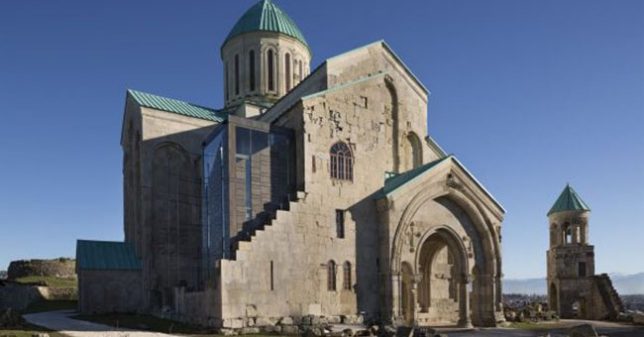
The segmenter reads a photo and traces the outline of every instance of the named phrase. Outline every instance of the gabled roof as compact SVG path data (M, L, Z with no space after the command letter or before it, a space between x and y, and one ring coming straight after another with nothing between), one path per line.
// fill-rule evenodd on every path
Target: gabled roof
M383 70L379 73L371 74L345 82L329 86L327 75L328 69L335 62L342 61L342 59L353 54L359 53L375 46L380 46L399 64L402 69L424 94L429 95L429 91L407 66L402 60L384 40L379 40L354 49L353 49L327 59L319 65L304 79L294 88L279 99L271 106L261 118L265 121L272 122L276 120L291 107L305 99L315 97L321 95L356 84L385 75L391 70ZM316 86L310 86L311 81L320 81L319 75L325 77L321 89Z
M387 178L382 189L375 193L374 198L379 199L386 197L398 189L417 178L422 176L433 169L437 167L442 163L450 161L460 168L498 208L502 213L506 213L503 207L492 195L474 176L455 156L451 154L445 157L428 163L406 172Z
M134 247L129 243L121 242L99 241L78 240L76 250L76 261L78 270L137 270L141 269L141 261L136 257Z
M415 178L430 170L449 158L453 157L451 155L434 161L433 161L401 174L394 175L386 179L383 187L381 196L385 196L389 194L395 190L411 181Z
M587 204L583 201L573 188L569 184L568 183L556 201L547 214L548 216L553 213L565 211L591 211Z
M358 47L327 59L324 63L334 62L332 61L338 60L351 54L357 53L376 45L381 45L400 65L405 73L427 94L431 94L427 87L421 82L418 78L404 62L395 52L384 39L382 39L363 46Z
M201 106L187 102L146 93L129 89L126 94L140 105L146 107L196 118L217 122L223 122L227 117L225 110L218 110Z
M244 33L259 31L265 31L281 33L293 37L308 47L308 45L301 31L294 21L280 8L270 0L261 0L246 11L233 27L222 45L224 45L233 38Z

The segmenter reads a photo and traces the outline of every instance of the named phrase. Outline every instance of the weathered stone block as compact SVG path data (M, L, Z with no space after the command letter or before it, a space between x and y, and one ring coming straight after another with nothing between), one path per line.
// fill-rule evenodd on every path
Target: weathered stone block
M258 317L255 321L255 325L258 326L273 326L277 324L278 323L278 319L277 318L263 317Z
M259 334L260 332L260 328L256 327L245 327L240 330L241 335L242 334Z
M282 317L279 321L279 324L282 325L291 325L295 324L294 321L294 319L290 316L284 316L286 317Z
M575 326L569 329L568 334L569 337L598 337L598 335L596 331L592 325L588 324L584 324L576 326Z
M236 318L232 318L230 319L224 319L222 323L222 325L225 329L226 328L236 329L244 327L244 322L242 319Z

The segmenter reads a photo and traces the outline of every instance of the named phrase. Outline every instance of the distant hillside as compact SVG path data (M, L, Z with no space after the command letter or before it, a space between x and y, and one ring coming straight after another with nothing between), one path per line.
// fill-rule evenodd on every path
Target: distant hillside
M532 278L530 279L505 279L503 282L503 292L506 294L510 294L514 293L519 294L546 294L546 282L545 278ZM644 272L630 275L612 274L610 276L613 284L620 295L639 294L644 294Z

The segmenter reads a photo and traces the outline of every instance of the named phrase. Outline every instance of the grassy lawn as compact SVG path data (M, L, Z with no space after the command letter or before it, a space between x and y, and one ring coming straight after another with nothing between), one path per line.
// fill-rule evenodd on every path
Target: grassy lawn
M77 280L74 278L62 278L47 276L29 276L25 277L16 279L16 282L23 283L41 283L53 288L77 288Z
M67 336L58 332L54 332L45 328L40 327L35 325L23 324L24 325L18 328L0 329L0 337L31 337L34 335L41 333L45 333L52 337L67 337Z
M24 314L42 312L58 310L75 310L77 307L77 301L67 300L55 300L47 301L49 300L40 301L30 304L26 309L21 312Z
M564 327L564 325L562 322L554 321L549 321L545 322L511 322L508 328L527 330L547 330L558 329Z
M148 315L130 314L103 314L101 315L79 315L71 318L82 320L118 327L129 328L139 330L146 330L164 333L192 335L214 335L212 329L202 327L174 321L163 319Z

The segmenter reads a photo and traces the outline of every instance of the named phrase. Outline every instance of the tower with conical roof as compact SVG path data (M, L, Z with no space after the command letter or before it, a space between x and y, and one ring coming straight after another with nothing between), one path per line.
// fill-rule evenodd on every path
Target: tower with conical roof
M568 183L548 213L550 233L550 248L547 253L548 277L548 295L550 308L555 311L563 318L586 317L592 296L593 278L595 270L594 255L594 247L588 244L588 223L590 208Z
M246 11L235 24L222 45L221 50L221 56L224 66L224 98L226 107L244 106L244 109L236 109L237 113L247 118L257 114L283 96L293 88L309 74L311 55L309 47L301 31L292 19L274 3L270 0L261 0Z

